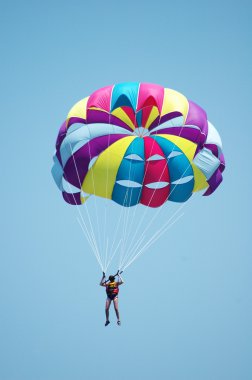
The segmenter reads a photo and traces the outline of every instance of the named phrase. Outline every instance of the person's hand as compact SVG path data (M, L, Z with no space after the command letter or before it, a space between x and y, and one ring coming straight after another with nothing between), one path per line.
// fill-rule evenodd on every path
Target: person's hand
M104 271L103 273L102 271L103 275L103 278L106 276Z

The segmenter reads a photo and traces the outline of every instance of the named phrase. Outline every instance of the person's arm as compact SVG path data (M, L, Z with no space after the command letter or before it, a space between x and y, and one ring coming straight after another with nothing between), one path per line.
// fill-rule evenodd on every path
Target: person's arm
M106 277L104 272L103 271L103 276L102 277L99 285L102 286L106 286L106 282L105 279Z
M118 280L119 278L118 286L123 284L124 282L124 281L121 276L119 272L118 275Z

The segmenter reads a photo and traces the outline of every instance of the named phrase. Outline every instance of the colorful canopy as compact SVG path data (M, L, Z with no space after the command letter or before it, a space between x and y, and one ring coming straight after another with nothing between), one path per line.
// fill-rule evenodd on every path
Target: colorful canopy
M110 199L123 206L132 206L139 203L152 207L158 207L168 200L176 202L184 202L189 199L193 192L206 189L204 195L210 195L218 186L222 180L222 173L225 167L220 136L212 124L208 122L206 112L199 106L178 92L154 84L138 83L123 83L102 88L77 103L70 111L58 134L52 174L66 202L75 205L83 203L91 194Z

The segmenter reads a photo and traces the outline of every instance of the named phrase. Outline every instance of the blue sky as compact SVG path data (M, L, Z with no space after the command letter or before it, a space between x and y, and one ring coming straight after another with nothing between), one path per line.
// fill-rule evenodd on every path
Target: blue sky
M62 1L15 1L1 4L1 102L2 106L1 183L1 233L0 298L0 380L96 380L104 376L114 376L118 379L227 380L250 380L252 376L251 355L252 343L251 270L250 235L251 231L250 170L250 143L252 135L247 115L251 106L251 4L247 1L178 2L160 1L97 2L73 1ZM178 90L207 110L208 117L221 134L227 166L222 186L210 197L197 198L187 206L184 217L125 273L125 282L120 295L122 326L118 329L113 315L111 325L104 329L104 310L105 294L99 286L100 272L76 221L76 211L63 202L50 174L55 141L59 126L74 103L100 87L124 81L152 82ZM162 213L160 224L165 222L166 214Z

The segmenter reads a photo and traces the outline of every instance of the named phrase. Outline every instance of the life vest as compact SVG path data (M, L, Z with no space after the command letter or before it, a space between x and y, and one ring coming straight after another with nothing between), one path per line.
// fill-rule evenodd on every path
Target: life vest
M106 292L108 296L114 296L118 294L119 292L119 288L117 284L117 282L111 282L107 284L106 288Z

